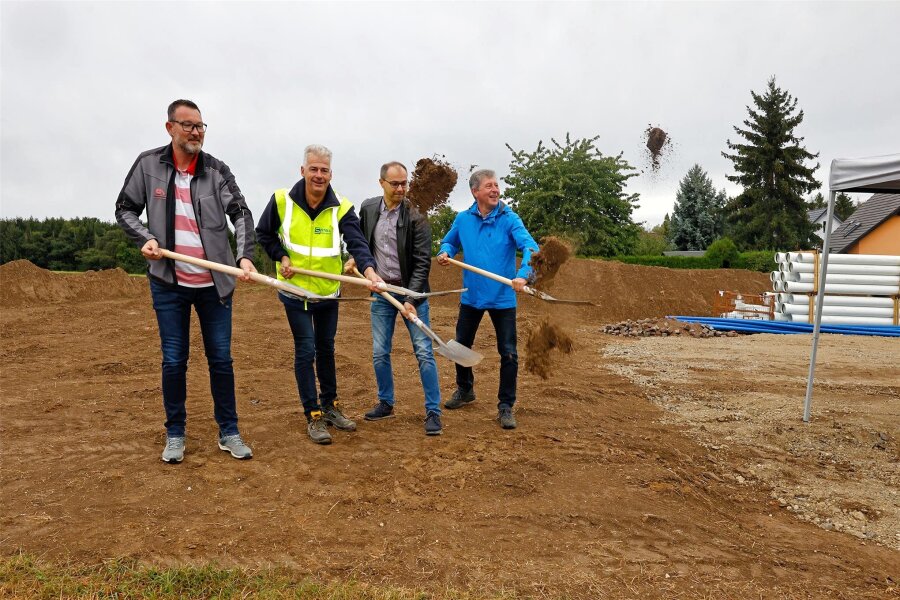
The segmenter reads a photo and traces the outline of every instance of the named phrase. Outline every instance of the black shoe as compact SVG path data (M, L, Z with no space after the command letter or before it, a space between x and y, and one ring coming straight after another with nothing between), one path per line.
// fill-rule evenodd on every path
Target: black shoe
M375 407L364 415L365 420L371 421L375 421L387 418L391 418L394 417L393 412L393 407L384 402L380 402Z
M439 413L431 411L427 413L424 426L426 435L430 436L441 435L442 433L442 425Z
M465 405L475 401L476 397L473 389L465 392L458 388L447 402L445 402L444 407L451 410L460 408Z
M503 406L498 410L498 419L502 428L505 429L515 429L517 425L515 418L513 414L512 408Z

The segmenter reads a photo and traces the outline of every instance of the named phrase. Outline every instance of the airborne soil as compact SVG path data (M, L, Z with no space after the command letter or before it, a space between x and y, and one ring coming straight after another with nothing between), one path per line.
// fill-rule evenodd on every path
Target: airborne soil
M55 275L20 261L0 266L0 527L5 555L23 551L54 560L90 564L124 556L154 565L281 566L322 580L346 579L423 589L439 597L452 588L480 597L661 598L883 598L900 596L900 358L896 339L822 336L811 423L800 421L810 336L673 337L629 338L602 334L605 324L677 314L707 315L718 289L760 293L770 285L766 275L737 270L683 271L570 258L547 291L557 298L593 300L598 306L551 306L526 296L519 303L520 364L524 366L527 334L550 313L564 321L573 344L570 354L550 354L554 363L546 381L520 367L516 430L502 431L494 419L499 362L489 320L484 319L475 347L486 359L475 368L477 401L459 410L445 411L443 436L425 437L421 388L408 337L400 326L395 337L396 418L370 424L361 417L376 401L367 303L343 303L336 345L340 403L359 424L355 433L334 432L335 444L324 448L308 442L292 369L293 345L283 311L272 290L240 282L234 301L234 354L241 432L256 453L252 461L236 461L219 450L197 320L192 325L186 458L179 466L159 461L164 440L158 332L146 281L117 272ZM445 339L453 337L458 298L432 298L432 328ZM460 287L459 270L433 265L432 289ZM454 368L438 356L443 398L454 390Z

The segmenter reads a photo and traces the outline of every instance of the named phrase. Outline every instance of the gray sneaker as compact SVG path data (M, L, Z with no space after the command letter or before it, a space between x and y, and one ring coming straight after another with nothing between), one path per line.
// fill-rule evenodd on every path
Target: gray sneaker
M322 417L326 424L329 424L342 431L356 431L356 423L344 416L336 404L334 406L324 409L322 413Z
M244 443L239 434L225 436L220 438L218 444L219 449L230 452L231 456L237 459L248 459L252 458L252 449Z
M326 445L332 443L332 438L329 432L328 432L326 423L322 417L322 413L319 411L315 411L311 413L311 419L308 424L308 434L310 438L314 443Z
M182 462L184 456L185 438L183 437L167 437L166 442L166 446L161 457L162 461L172 464L176 464Z
M505 429L515 429L517 426L516 420L514 416L512 408L504 406L498 409L498 419L502 428Z

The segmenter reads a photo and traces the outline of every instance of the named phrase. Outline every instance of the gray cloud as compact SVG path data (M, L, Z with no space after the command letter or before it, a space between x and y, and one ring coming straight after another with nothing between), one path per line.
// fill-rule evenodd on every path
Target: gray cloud
M335 187L356 202L378 193L377 170L382 162L442 154L465 173L471 163L507 172L510 155L504 144L531 151L541 139L599 135L598 148L647 170L642 134L649 123L666 128L677 145L659 174L633 178L628 189L642 196L636 219L656 224L671 210L678 181L695 162L708 171L716 186L736 191L725 179L731 164L719 155L745 116L751 90L761 91L771 74L798 98L807 118L799 130L809 150L820 154L822 181L832 158L900 152L900 79L899 4L895 3L415 3L244 4L240 3L3 3L0 7L0 108L2 120L1 216L94 216L112 220L113 204L127 170L139 152L166 143L164 108L174 97L195 99L210 125L205 149L230 164L256 215L275 188L289 186L298 178L299 155L307 143L323 143L335 151ZM471 201L462 184L451 198L458 209Z

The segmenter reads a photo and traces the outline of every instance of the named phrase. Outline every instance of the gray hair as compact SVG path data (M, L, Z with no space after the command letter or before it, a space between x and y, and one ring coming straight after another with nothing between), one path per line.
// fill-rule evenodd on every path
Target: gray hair
M332 151L323 145L311 144L304 149L304 153L303 166L308 165L308 159L310 155L313 155L322 158L327 159L330 164L332 157Z
M408 175L408 170L404 164L397 161L391 161L381 166L380 173L380 179L385 179L388 170L392 167L399 167L403 169Z
M475 190L479 188L482 182L486 179L496 179L496 175L495 171L488 169L481 169L472 173L469 180L469 186L470 190Z

